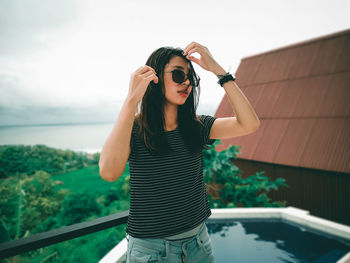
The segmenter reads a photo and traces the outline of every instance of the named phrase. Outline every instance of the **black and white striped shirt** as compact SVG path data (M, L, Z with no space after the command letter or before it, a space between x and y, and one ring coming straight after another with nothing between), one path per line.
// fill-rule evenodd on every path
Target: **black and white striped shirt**
M203 175L203 170L202 151L192 155L185 146L185 143L181 136L178 128L171 131L165 131L169 145L173 152L166 155L156 155L150 154L143 141L136 135L137 125L136 120L133 126L130 145L132 146L129 158L130 176L130 208L126 232L130 235L137 238L162 238L178 234L194 228L207 219L211 214L205 187ZM202 141L205 145L215 143L215 139L209 139L210 130L216 118L208 115L200 115L199 117L204 126L202 134Z

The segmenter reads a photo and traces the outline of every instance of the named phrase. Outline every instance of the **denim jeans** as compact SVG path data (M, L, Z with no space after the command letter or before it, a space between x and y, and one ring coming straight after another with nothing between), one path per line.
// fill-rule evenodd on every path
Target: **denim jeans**
M210 238L206 224L203 224L198 234L192 237L184 239L172 241L164 239L146 238L135 238L127 234L128 245L126 258L127 257L126 263L150 262L173 263L211 263L215 262Z

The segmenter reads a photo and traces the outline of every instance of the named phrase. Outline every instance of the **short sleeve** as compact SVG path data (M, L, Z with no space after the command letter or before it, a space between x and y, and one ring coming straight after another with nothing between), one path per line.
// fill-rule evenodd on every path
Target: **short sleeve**
M216 119L215 117L208 115L200 115L200 120L204 126L202 130L202 138L203 144L209 144L209 145L213 144L216 140L217 139L209 139L211 128L213 124Z

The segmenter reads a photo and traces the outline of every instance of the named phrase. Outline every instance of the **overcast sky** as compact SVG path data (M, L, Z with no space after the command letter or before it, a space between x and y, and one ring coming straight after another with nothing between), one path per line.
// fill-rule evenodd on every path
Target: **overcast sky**
M144 64L151 52L162 46L186 47L190 42L195 41L208 47L216 61L228 70L231 65L231 72L235 72L242 58L350 28L350 0L273 0L215 1L195 0L160 1L74 0L54 0L50 1L34 0L0 0L0 114L8 114L6 110L22 110L31 107L105 109L115 115L128 92L130 76L137 68ZM216 109L225 92L216 82L216 78L212 73L204 71L194 62L195 69L202 80L200 106Z

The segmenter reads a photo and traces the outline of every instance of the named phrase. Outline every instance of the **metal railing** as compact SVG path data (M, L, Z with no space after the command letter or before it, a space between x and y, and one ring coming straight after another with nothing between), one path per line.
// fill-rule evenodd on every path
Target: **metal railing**
M123 212L103 217L93 220L76 224L63 227L45 232L34 234L28 237L10 241L6 242L0 243L0 259L6 258L47 246L76 238L82 236L103 230L112 227L127 223L127 221L129 214L129 210Z

